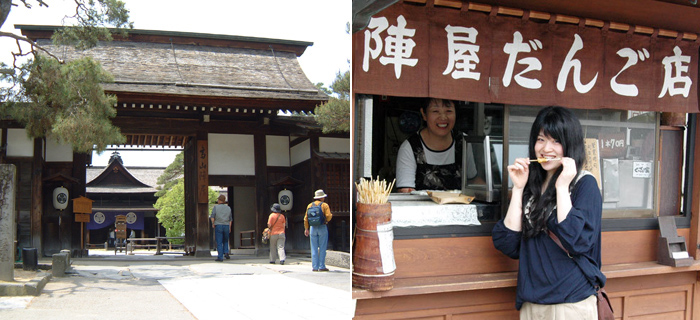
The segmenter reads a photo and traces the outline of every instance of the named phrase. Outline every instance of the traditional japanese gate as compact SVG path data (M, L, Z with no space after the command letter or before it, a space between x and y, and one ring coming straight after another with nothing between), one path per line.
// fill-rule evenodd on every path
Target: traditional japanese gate
M198 256L210 256L207 187L212 185L229 187L229 199L237 187L253 188L252 204L255 218L249 217L251 226L260 232L265 226L269 205L276 200L277 190L268 189L272 182L299 172L313 172L312 152L319 152L319 140L325 137L304 121L279 120L279 111L308 113L328 98L307 79L296 60L311 43L295 41L203 34L130 30L128 38L106 43L87 51L75 51L69 48L55 48L48 39L56 27L18 26L26 36L52 51L58 52L66 60L88 55L99 61L115 78L114 83L103 84L106 92L117 95L117 115L113 122L127 138L126 146L139 147L151 146L183 148L185 153L185 245ZM70 223L57 223L45 221L70 221L42 203L41 188L41 171L30 183L38 189L32 194L31 225L31 239L56 241L60 233L64 246L76 243L78 228ZM34 157L32 167L39 168L45 163L49 175L58 174L75 179L70 188L71 196L85 195L85 164L90 162L84 155L74 155L57 163L39 156ZM314 188L324 187L312 174L294 178L304 181L294 192L300 195L312 195ZM299 201L292 211L292 215L302 214L304 201ZM33 155L40 155L42 142L36 140ZM330 136L347 139L347 134ZM340 203L349 199L333 199ZM57 146L66 150L70 146Z

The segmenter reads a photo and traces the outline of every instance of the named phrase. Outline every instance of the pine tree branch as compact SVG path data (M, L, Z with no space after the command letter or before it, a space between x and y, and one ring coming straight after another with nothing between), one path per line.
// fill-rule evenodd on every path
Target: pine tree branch
M37 49L42 51L62 64L64 63L64 61L49 51L45 48L37 44L37 43L26 37L20 36L13 33L0 31L0 37L9 37L17 40L18 46L20 51L19 56L27 55L22 53L21 47L19 47L19 42L22 41L30 44L32 48L31 52L35 52Z
M32 7L32 5L28 3L27 4L27 0L20 0L25 6L27 8L31 9ZM46 7L50 7L42 0L35 0L39 3L39 7L45 6ZM12 4L15 6L18 6L14 4Z

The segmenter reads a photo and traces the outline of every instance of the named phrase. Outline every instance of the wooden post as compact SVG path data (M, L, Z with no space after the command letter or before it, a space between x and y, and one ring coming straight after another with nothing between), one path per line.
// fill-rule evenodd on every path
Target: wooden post
M184 220L185 230L185 250L188 254L192 254L192 249L196 248L197 220L197 176L196 139L190 139L187 144L184 151L184 164L185 168L184 173L184 182L185 214Z
M0 131L0 159L0 164L5 163L7 148L7 128L1 128Z
M42 188L43 157L42 153L43 147L43 139L34 139L34 145L31 180L31 222L31 241L32 247L36 248L38 257L43 256L42 243L42 197L43 199Z
M85 185L86 173L87 154L81 153L73 153L73 165L72 176L78 179L79 183L71 185L70 194L74 197L86 196L86 189ZM76 224L71 222L75 222L75 214L71 215L69 211L61 212L61 216L64 222L62 223L59 231L62 245L61 249L70 249L74 252L73 247L77 245L76 237L79 231L74 229L80 227ZM79 256L85 254L82 250ZM91 213L91 206L90 211L85 213Z
M695 122L690 124L695 131L694 133L695 139L695 145L693 147L694 156L696 160L693 164L693 176L689 178L692 183L691 208L691 212L687 213L691 215L690 232L688 242L688 249L689 255L696 259L700 258L700 250L697 245L700 244L700 236L699 234L700 226L700 161L696 161L700 158L700 148L696 145L700 140L700 117L695 116Z
M267 174L266 147L266 136L262 133L256 133L254 136L254 151L255 173L256 205L256 234L261 234L267 223L268 204L267 183L268 179ZM255 245L257 250L259 240L255 240Z
M90 215L92 212L92 203L94 201L83 196L79 196L78 198L73 199L74 222L80 222L80 249L81 255L85 254L84 227L84 223L90 221Z
M195 257L211 257L209 240L210 232L210 224L208 216L208 144L206 133L198 134L197 141L197 202L197 223L196 250Z

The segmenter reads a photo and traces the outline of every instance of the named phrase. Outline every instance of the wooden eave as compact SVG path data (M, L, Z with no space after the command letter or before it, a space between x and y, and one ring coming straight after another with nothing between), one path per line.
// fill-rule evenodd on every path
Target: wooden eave
M530 11L530 19L538 19L549 20L550 14L556 14L555 20L558 22L578 24L580 19L584 19L585 26L601 27L608 21L611 30L628 31L631 27L635 33L651 34L656 30L660 36L677 37L678 33L688 33L680 36L687 40L695 40L700 32L700 6L695 2L680 0L599 0L577 1L542 0L482 0L475 2L463 0L403 0L408 4L424 5L431 2L436 6L447 7L463 10L491 11L492 6L496 6L498 14L521 16L524 9ZM357 32L365 27L372 15L399 1L395 0L362 0L353 2L353 32Z
M272 182L270 186L277 186L294 187L305 184L303 183L305 182L294 178L290 176L286 176L276 181Z
M111 163L96 177L91 181L86 184L86 187L101 187L103 183L109 181L109 177L112 175L117 174L124 176L131 183L133 187L144 187L151 188L151 186L147 185L136 178L118 161L115 160ZM115 168L118 173L115 173Z
M117 95L117 106L130 105L147 105L211 107L245 110L249 108L311 112L318 105L328 101L329 97L308 80L297 59L299 51L280 48L275 49L275 45L290 46L304 48L312 43L282 40L190 33L164 32L145 30L131 30L132 35L146 34L150 37L146 39L133 37L111 42L100 42L95 48L79 51L69 46L56 46L47 38L59 27L18 25L24 33L46 49L65 60L77 59L88 56L99 62L103 68L114 76L114 82L101 84L106 93ZM163 41L167 37L183 37L190 40L177 42ZM211 46L210 41L226 41L226 45ZM250 45L238 45L240 41ZM202 42L190 41L199 38Z
M315 157L319 159L319 161L324 162L335 162L342 163L350 161L350 153L325 152L321 152L313 151L314 157Z
M228 97L204 96L182 95L150 94L105 90L106 93L117 95L118 100L117 109L134 109L163 110L178 111L184 113L189 109L190 113L193 111L222 112L231 113L231 111L239 110L240 115L253 114L250 110L256 110L256 114L261 109L304 112L309 112L314 111L315 107L328 101L328 98L310 100L298 99L290 99L280 100L276 99ZM189 107L186 111L184 107ZM208 110L201 109L206 107Z
M114 42L100 42L97 47L82 51L66 46L56 47L48 38L60 27L16 25L25 35L65 60L91 56L114 76L114 82L101 84L106 93L116 95L117 101L114 107L118 114L112 121L126 137L125 146L147 146L184 148L188 140L199 132L223 133L262 132L269 134L282 134L303 133L310 129L292 125L265 125L266 119L275 120L278 111L308 113L330 98L310 82L299 65L297 57L312 43L286 40L149 30L131 30L126 38L117 37Z
M58 173L50 176L46 177L41 181L46 182L61 182L75 184L79 184L80 182L78 179L64 174L62 173Z

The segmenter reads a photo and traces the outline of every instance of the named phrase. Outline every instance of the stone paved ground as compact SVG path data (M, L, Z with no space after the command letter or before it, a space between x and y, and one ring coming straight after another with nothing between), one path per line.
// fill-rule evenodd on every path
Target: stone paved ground
M194 258L166 256L155 257L151 254L131 257L106 257L95 259L73 259L73 271L65 277L57 277L48 282L40 296L0 297L0 319L20 319L24 320L43 319L97 319L101 320L120 319L219 319L223 317L234 319L280 319L291 320L319 319L351 319L355 311L350 291L350 269L329 266L331 272L312 272L309 259L304 256L289 256L285 265L269 264L266 257L237 257L221 262L214 262L212 258ZM15 276L21 278L31 278L34 274L20 270Z

